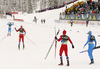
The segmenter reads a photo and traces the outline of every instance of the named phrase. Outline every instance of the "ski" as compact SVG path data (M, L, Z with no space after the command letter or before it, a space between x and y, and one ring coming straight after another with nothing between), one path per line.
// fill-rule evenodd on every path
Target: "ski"
M98 46L93 48L95 49L93 50L98 49L100 48L100 46ZM89 51L87 50L85 50L83 51L79 52L82 53Z
M53 45L55 41L55 37L54 39L46 55L45 58L46 59ZM59 29L56 35L57 36L59 34L60 30Z

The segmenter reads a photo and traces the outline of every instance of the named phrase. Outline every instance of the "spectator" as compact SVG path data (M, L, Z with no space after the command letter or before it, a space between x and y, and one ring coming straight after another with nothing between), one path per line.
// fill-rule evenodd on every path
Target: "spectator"
M100 0L99 0L98 5L98 9L100 12Z
M95 4L94 0L92 4L93 10L95 9Z
M92 3L90 3L89 5L90 7L90 11L93 7L92 6Z
M88 26L89 21L87 17L86 23L86 27L88 27Z

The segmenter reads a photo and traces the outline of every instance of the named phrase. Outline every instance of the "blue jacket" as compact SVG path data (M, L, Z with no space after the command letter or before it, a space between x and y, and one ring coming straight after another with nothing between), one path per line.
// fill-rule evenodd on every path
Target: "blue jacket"
M85 45L83 46L86 46L88 44L93 44L94 41L95 43L95 48L97 44L95 37L93 35L89 35L88 38L88 39Z

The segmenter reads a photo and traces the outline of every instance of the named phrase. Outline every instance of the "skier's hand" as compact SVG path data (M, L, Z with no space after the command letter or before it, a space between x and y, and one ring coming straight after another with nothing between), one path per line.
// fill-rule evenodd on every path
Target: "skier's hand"
M85 48L85 46L82 47Z
M26 31L24 34L25 37L26 33Z
M96 48L95 46L94 49Z
M54 38L57 40L57 37Z
M74 50L74 45L72 43L72 47Z
M24 36L26 35L25 33Z
M14 29L16 30L16 26Z

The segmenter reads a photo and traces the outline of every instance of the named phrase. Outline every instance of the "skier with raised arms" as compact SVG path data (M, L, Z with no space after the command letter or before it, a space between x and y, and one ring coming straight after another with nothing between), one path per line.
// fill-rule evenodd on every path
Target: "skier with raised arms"
M8 24L7 22L8 28L8 32L7 36L11 36L11 26L15 24L13 22L9 22Z
M21 25L19 29L17 30L15 27L16 32L20 31L19 32L19 41L18 48L20 51L20 44L22 38L23 48L24 49L25 48L24 41L24 37L26 33L26 32L22 25Z
M61 35L59 39L56 37L54 38L58 41L61 41L61 46L59 56L60 54L60 59L61 63L57 65L63 65L62 54L64 50L65 54L67 61L67 66L69 66L69 62L68 51L67 43L68 41L72 44L72 48L74 48L74 46L70 38L68 38L70 37L66 35L66 30L63 31L63 35Z
M97 42L95 38L96 37L92 35L92 31L90 31L86 34L90 35L88 37L88 39L86 43L83 48L85 48L85 47L88 43L88 54L91 61L90 64L93 64L94 62L93 55L92 54L93 50L96 46ZM94 45L93 41L94 43L95 41L95 47Z

